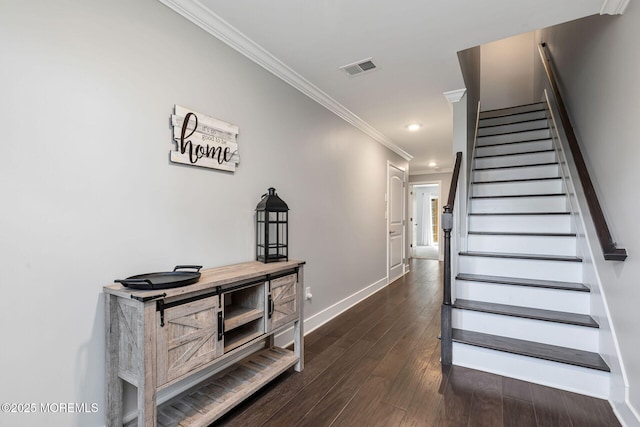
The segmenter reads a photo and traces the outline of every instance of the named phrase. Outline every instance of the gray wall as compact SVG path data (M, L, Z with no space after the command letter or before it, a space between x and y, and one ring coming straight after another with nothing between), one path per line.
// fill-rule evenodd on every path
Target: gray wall
M631 1L623 16L596 16L549 28L539 33L539 39L548 43L554 63L559 73L560 86L589 170L614 238L620 247L626 248L629 256L624 263L615 263L611 268L614 274L608 275L602 284L618 339L629 387L629 404L640 413L640 342L638 335L640 292L640 259L636 256L640 249L640 231L637 216L640 205L638 194L640 147L637 140L640 133L640 101L640 58L637 53L637 42L640 38L640 5ZM536 69L536 88L541 88L542 70ZM601 257L601 249L597 245L593 251Z
M471 175L472 163L471 158L475 141L475 132L478 110L478 104L481 98L481 47L478 46L458 52L458 57L466 88L466 100L467 106L466 113L467 117L466 121L467 137L466 151L463 151L463 160L466 165L466 174L461 172L462 185L466 187L466 177Z
M526 104L539 101L534 94L533 78L534 62L538 58L535 54L534 46L535 40L534 33L531 32L486 44L481 46L481 102L483 111Z
M0 414L0 425L94 426L104 424L104 335L102 286L133 274L167 270L182 262L210 267L251 260L254 255L253 211L261 195L272 185L291 208L291 258L307 260L305 283L313 288L313 301L305 306L306 317L317 315L331 305L386 277L386 224L385 219L386 161L407 168L407 163L347 123L154 0L70 1L65 2L4 0L0 16L0 83L3 142L0 190L3 200L0 218L2 293L0 300L0 331L2 335L0 402L95 402L100 406L97 414ZM169 118L175 103L239 126L239 151L241 162L235 174L169 164L168 153L173 148Z

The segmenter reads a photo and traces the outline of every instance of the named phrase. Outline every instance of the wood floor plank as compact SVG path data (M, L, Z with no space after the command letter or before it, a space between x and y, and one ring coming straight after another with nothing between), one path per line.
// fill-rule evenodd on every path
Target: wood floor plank
M344 409L331 425L333 427L374 426L385 426L383 427L398 425L404 417L404 411L397 408L382 401L381 397L385 389L389 387L390 382L388 379L372 375L367 378L359 391L347 405Z
M366 372L367 376L372 372L367 372L370 363L377 362L370 366L370 371L387 355L392 348L398 347L401 341L405 343L407 338L413 336L420 328L420 322L427 317L420 316L416 317L409 314L405 313L379 340L375 342L373 349L368 354L364 372L359 366L353 371L358 376L362 376ZM303 423L309 425L324 425L317 419L321 419L325 422L332 421L334 417L322 417L328 414L324 409L328 406L333 408L334 412L341 403L343 405L340 410L349 403L352 396L359 390L364 378L351 390L351 395L345 392L344 387L348 390L352 388L353 377L347 376L348 379L343 378L335 387L327 392L315 408L305 415ZM407 331L403 336L402 331Z
M572 423L566 408L561 391L557 389L536 384L529 384L537 422L539 426L558 427L572 427Z
M274 386L265 387L265 392L259 395L255 398L251 398L228 414L220 420L219 425L230 426L239 426L260 425L268 420L274 414L278 411L306 385L323 372L336 360L344 354L345 350L337 346L332 346L323 352L321 357L314 358L314 363L305 364L305 369L299 373L291 374Z
M392 381L383 398L385 402L404 410L407 410L413 396L417 391L422 380L422 375L418 374L427 370L431 362L431 358L424 356L431 354L429 350L433 351L434 343L435 331L430 328L424 328L425 322L416 322L415 327L423 332L419 336L408 342L399 341L398 343L385 359L388 362L395 363L397 367L395 370L387 370L384 374ZM436 319L432 317L430 324L436 323ZM376 372L381 373L381 370L376 369Z
M436 420L444 403L444 392L448 379L450 368L442 366L439 361L440 351L439 342L432 347L429 358L429 364L423 373L421 373L419 383L414 395L409 402L406 412L405 417L400 425L402 427L420 427L436 425ZM425 351L425 355L430 354Z
M370 342L361 340L348 349L344 356L334 362L323 374L319 376L305 388L303 392L296 395L289 402L262 425L276 427L290 425L296 425L301 418L318 403L318 400L332 389L336 383L340 381L366 354L373 344ZM290 409L295 407L295 411Z
M471 406L474 388L474 381L473 370L457 366L453 366L450 371L448 380L443 392L444 398L443 403L440 407L434 425L458 426L467 426L469 422L469 418L471 414Z
M379 360L367 356L346 376L341 379L332 390L325 394L316 406L315 406L300 419L298 426L303 427L329 426L342 411L357 392L379 362Z
M419 323L423 323L420 321L408 326L405 330L399 330L400 334L393 346L387 353L383 359L372 374L392 380L398 374L399 370L403 368L404 363L412 353L418 341L424 334L424 327ZM425 324L427 320L426 315L420 317Z
M483 373L485 375L478 375L475 385L470 411L469 426L476 426L480 427L489 426L498 427L503 425L502 378L498 375Z
M510 397L503 397L503 426L532 427L536 427L537 425L534 411L532 403L517 399L514 399Z
M586 396L564 391L562 394L569 416L574 426L587 427L600 427L621 426L617 419L609 419L601 409L601 405L609 406L608 403Z
M532 394L530 386L530 383L516 379L504 377L502 379L502 394L505 396L527 401L532 403Z
M336 342L337 338L333 336L322 335L318 334L313 334L320 337L308 346L305 339L305 351L307 350L316 354L320 354L326 349Z

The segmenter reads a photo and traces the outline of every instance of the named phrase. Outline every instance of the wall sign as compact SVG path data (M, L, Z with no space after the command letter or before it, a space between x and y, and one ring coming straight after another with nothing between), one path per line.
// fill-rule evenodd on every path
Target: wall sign
M239 161L237 140L238 126L215 119L180 106L175 104L175 114L172 115L173 139L176 144L176 150L169 153L171 162L222 170L234 172Z

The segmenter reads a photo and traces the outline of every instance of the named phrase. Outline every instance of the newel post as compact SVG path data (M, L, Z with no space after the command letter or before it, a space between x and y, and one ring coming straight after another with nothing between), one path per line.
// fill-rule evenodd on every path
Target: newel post
M453 207L450 205L445 205L441 220L444 236L444 266L443 289L443 302L441 308L441 364L449 367L452 363L452 318L451 295L451 233L453 226Z

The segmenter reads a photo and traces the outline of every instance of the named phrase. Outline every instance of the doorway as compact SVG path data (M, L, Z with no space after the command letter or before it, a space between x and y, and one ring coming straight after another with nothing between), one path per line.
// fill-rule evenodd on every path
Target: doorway
M441 208L440 181L428 183L416 183L412 184L410 189L411 203L411 242L410 246L412 258L440 259L440 218Z

